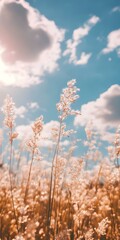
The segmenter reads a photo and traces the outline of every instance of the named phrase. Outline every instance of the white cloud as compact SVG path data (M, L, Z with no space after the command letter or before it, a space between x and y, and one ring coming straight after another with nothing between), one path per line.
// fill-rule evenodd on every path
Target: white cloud
M24 118L25 116L25 114L29 109L32 110L30 109L35 110L39 109L39 104L36 102L31 102L27 104L28 107L28 109L27 109L25 106L16 107L15 109L15 113L17 117Z
M85 104L81 107L81 116L76 116L74 121L74 125L77 126L85 126L88 122L88 121L92 120L94 128L95 128L102 137L102 139L107 140L113 140L112 137L111 130L115 130L118 126L120 123L120 106L119 108L120 100L120 86L116 84L117 85L112 85L107 91L101 94L99 98L96 99L96 101L92 101Z
M57 27L54 21L49 21L46 17L42 15L35 9L31 7L28 3L23 0L18 1L16 0L2 0L0 3L0 83L4 85L9 86L28 87L35 84L40 84L41 80L46 72L50 73L54 71L58 66L58 61L61 56L61 43L63 40L65 31Z
M83 26L78 28L73 31L72 39L69 39L66 44L67 44L67 48L64 52L63 55L65 56L70 55L69 61L70 63L72 62L76 65L78 65L82 63L81 62L81 61L77 59L77 48L80 43L81 43L83 38L88 35L90 31L100 20L100 18L96 16L92 16ZM88 61L89 59L91 55L91 53L82 53L82 58L84 55L84 60L85 58L86 55L86 59L88 58ZM82 61L85 62L81 64L87 64L85 63L89 62L86 60Z
M52 137L51 132L53 128L58 128L59 130L59 123L60 122L56 121L51 120L51 121L45 124L42 132L42 137L45 138L51 138Z
M31 109L39 109L39 104L36 102L31 102L27 104L30 110Z
M17 129L15 129L18 134L18 138L21 142L22 140L23 146L27 140L31 137L32 131L31 124L27 125L20 125L15 128Z
M52 129L54 128L59 129L59 122L57 121L51 121L49 122L45 124L44 123L43 129L40 136L39 145L41 147L53 147L56 143L57 142L53 141L52 134ZM24 142L31 137L32 133L32 127L31 129L32 123L29 125L21 125L16 127L16 131L19 135L18 134L18 139ZM61 142L61 146L67 147L69 144L70 143L69 140L65 139Z
M103 55L104 54L107 54L115 50L116 50L119 57L120 47L120 29L116 29L118 30L115 30L109 33L109 35L107 37L107 47L102 50Z
M61 146L66 147L70 145L70 141L69 140L65 140L61 142Z
M120 6L117 6L113 8L112 11L113 12L120 12Z
M96 16L92 16L88 21L89 28L90 26L91 28L95 25L100 21L100 18Z
M56 143L56 141L53 141L52 132L53 127L55 130L55 128L59 130L60 123L57 121L53 121L53 120L49 122L44 125L43 130L41 134L41 138L39 143L41 147L53 147ZM60 145L63 147L63 146L66 147L68 146L70 142L69 141L65 139L65 140L62 141Z
M40 138L39 145L42 147L52 147L53 145L52 133L51 132L53 127L59 128L59 122L57 121L51 121L49 122L45 124L44 124L42 132ZM20 140L25 141L32 135L32 127L31 129L32 123L28 125L21 125L16 127L16 130L18 133L19 134L18 137Z
M85 54L87 53L83 52L82 53L79 60L76 60L76 63L74 64L78 65L82 65L87 64L91 56L91 53Z
M15 109L16 116L21 117L19 118L24 118L24 115L27 111L26 107L22 106L19 107Z

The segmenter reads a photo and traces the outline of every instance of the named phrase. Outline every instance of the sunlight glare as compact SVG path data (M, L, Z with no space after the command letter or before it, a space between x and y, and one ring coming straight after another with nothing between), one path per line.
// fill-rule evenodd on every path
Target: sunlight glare
M6 65L8 64L5 64L1 58L1 50L0 53L0 83L5 85L8 86L14 83L15 81L15 80L12 73L10 73L9 66Z

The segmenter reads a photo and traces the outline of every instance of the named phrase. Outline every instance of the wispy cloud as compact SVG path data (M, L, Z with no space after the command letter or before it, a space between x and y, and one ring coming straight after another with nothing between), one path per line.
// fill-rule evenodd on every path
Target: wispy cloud
M58 61L61 56L61 43L63 40L65 31L57 27L54 21L48 20L45 16L40 14L37 10L31 7L28 3L23 0L18 1L16 0L2 0L0 3L0 74L0 82L8 87L9 85L23 87L28 87L34 84L39 84L42 78L46 72L50 73L54 71L58 66Z
M78 28L74 30L72 35L72 39L67 40L67 44L66 42L67 47L63 54L65 56L69 55L70 56L69 61L70 63L74 63L76 65L80 65L87 64L88 61L91 56L91 53L87 53L83 52L82 53L79 60L78 58L77 60L77 49L78 45L82 42L83 38L87 36L92 28L100 21L100 18L96 16L92 16L83 26Z
M76 116L74 121L74 125L77 126L84 126L91 120L93 121L93 125L94 127L100 134L102 138L102 139L107 140L107 135L109 141L112 140L110 136L110 130L117 128L120 123L120 109L119 105L120 101L120 86L116 84L117 85L112 85L107 91L101 94L99 98L98 97L95 101L87 102L89 103L83 105L81 109L81 116Z
M120 6L117 6L113 8L112 11L113 12L120 12Z
M31 102L27 104L29 109L35 109L33 110L39 109L39 104L36 102Z
M116 50L119 57L120 49L120 29L116 29L118 30L115 30L109 33L109 35L107 37L107 44L106 49L105 47L102 51L103 54L107 54L114 51L115 50Z

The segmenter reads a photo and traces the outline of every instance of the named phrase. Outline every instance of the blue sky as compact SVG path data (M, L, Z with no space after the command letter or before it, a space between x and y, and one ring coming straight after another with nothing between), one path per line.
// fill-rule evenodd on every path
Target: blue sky
M60 93L70 79L77 79L77 85L80 89L80 98L75 105L75 109L81 109L82 117L73 118L68 121L68 125L73 124L80 134L79 129L87 124L88 120L92 120L96 130L100 133L101 139L109 141L113 138L112 134L120 123L120 110L119 106L120 98L120 4L119 0L108 0L104 1L88 0L65 0L67 1L46 0L42 1L36 0L25 1L5 0L0 2L0 98L0 106L2 104L6 94L10 94L15 102L17 107L18 116L17 121L18 125L28 125L43 113L45 124L52 120L57 121L57 117L56 104L59 100Z

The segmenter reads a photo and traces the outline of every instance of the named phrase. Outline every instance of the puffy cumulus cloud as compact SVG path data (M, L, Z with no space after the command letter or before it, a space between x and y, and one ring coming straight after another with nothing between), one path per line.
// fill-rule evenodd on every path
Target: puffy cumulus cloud
M44 125L43 130L41 134L41 138L39 142L40 146L45 147L53 147L56 143L55 139L53 142L53 129L58 129L59 132L59 128L60 124L58 121L53 121L53 120L49 122ZM69 145L69 141L65 139L65 141L64 139L61 143L62 148L63 146L66 147Z
M15 110L16 117L24 118L26 113L27 113L29 109L31 110L35 110L39 109L39 104L36 102L29 102L31 103L27 103L27 107L24 106L16 107Z
M43 125L43 129L41 134L41 138L44 139L50 139L52 138L52 134L51 132L53 127L55 128L59 128L59 122L57 121L51 121ZM25 135L27 139L28 138L28 136L29 138L32 133L32 129L31 127L33 123L32 123L28 125L20 125L17 127L16 128L16 129L19 133L19 137L20 139L24 138Z
M18 139L24 142L28 139L29 139L32 133L32 131L31 124L27 125L20 125L16 127L16 131L18 134Z
M83 52L82 53L79 60L76 60L76 65L82 65L87 64L92 54L91 53L85 54L87 53Z
M107 91L101 94L99 98L94 101L89 102L81 107L81 116L76 116L74 120L74 125L77 126L84 126L89 122L87 121L91 121L93 122L93 126L101 136L103 140L108 140L108 141L112 140L113 142L113 136L111 130L115 130L118 126L120 123L120 106L119 108L120 100L120 86L116 84L117 85L112 85Z
M59 129L60 124L59 123L58 121L51 121L49 122L45 124L44 123L43 129L40 136L39 142L39 146L42 147L52 147L54 146L56 142L53 141L52 130L54 128ZM24 142L31 137L32 133L32 127L31 129L32 124L32 123L28 125L20 125L16 127L16 131L19 135L18 134L18 139L23 141ZM70 143L69 140L65 139L61 142L61 146L63 147L67 147Z
M1 35L0 38L0 42L1 44L4 48L2 55L2 57L4 61L12 64L18 61L29 62L36 60L41 52L50 47L52 40L48 32L39 27L37 28L33 28L29 25L28 16L27 18L28 12L28 8L22 5L15 2L10 2L3 5L1 10L0 17L0 31Z
M115 49L117 52L118 56L120 56L120 29L116 29L118 30L115 30L109 33L109 35L107 37L107 47L102 50L103 55L104 54L107 54L114 51Z
M54 21L49 21L46 17L42 15L35 9L31 7L28 3L23 0L2 0L0 3L0 72L1 70L0 78L0 82L5 85L9 86L10 85L22 87L28 87L31 85L40 83L43 76L46 72L50 73L54 71L58 66L57 62L61 55L61 42L63 41L64 37L65 30L59 29L56 25Z
M54 128L59 129L59 125L60 125L58 121L55 121L51 120L51 121L47 123L44 125L41 137L47 139L47 138L50 139L52 138L52 129Z
M87 36L92 28L100 21L100 18L96 16L92 16L83 26L78 28L74 30L72 35L72 39L69 39L66 44L67 46L67 47L63 54L65 56L70 55L69 61L71 64L71 62L75 64L76 65L80 65L87 64L88 61L91 56L91 53L82 53L80 59L81 60L77 59L77 49L78 45L82 42L83 38Z
M26 107L25 106L21 106L17 108L16 107L15 112L17 117L24 118L24 116L27 111Z

